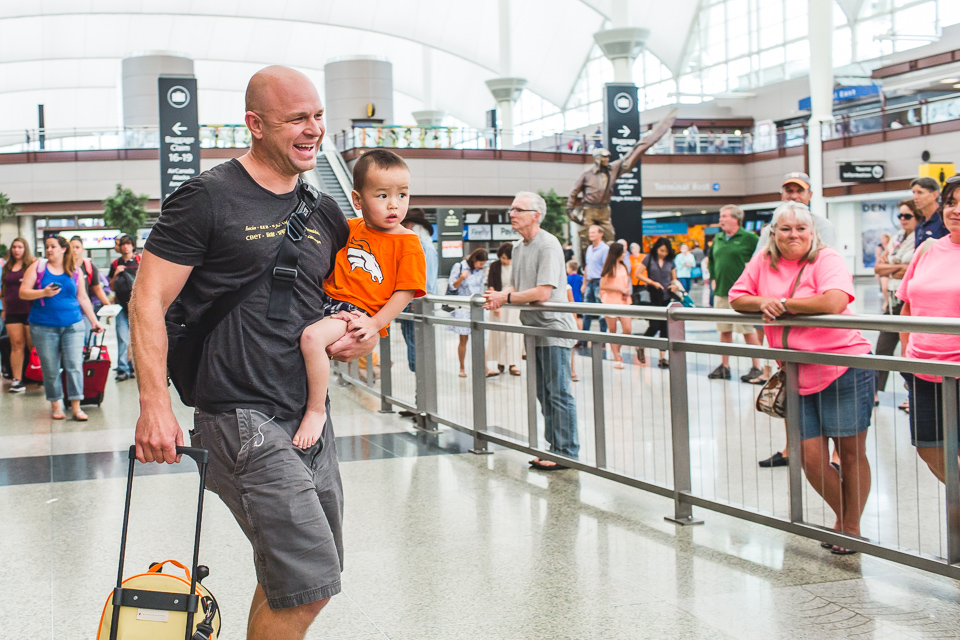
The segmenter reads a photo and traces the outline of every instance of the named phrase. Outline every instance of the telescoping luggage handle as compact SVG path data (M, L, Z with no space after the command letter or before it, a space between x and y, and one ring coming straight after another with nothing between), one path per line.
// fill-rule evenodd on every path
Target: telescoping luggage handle
M196 594L201 526L205 481L208 459L207 449L176 446L177 455L186 455L194 459L198 466L200 479L193 556L190 574L191 584L188 594L165 593L122 588L122 584L132 491L132 487L136 457L136 446L132 445L129 450L129 462L117 581L113 596L113 605L110 640L117 640L120 609L123 606L186 612L187 618L185 640L191 640L194 617L199 608L199 598Z

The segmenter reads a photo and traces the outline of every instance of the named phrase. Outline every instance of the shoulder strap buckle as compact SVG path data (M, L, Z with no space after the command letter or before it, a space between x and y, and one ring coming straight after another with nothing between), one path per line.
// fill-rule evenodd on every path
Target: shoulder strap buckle
M294 268L289 268L278 266L273 269L273 277L278 280L293 281L298 277L298 270Z

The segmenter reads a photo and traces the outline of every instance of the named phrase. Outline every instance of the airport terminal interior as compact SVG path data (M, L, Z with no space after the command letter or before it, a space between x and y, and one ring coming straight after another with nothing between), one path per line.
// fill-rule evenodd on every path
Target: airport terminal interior
M0 251L5 258L0 406L0 638L94 639L115 610L138 610L118 638L184 638L176 609L112 605L143 373L166 365L132 359L128 305L135 270L168 198L188 179L242 157L260 140L245 113L246 83L265 66L282 65L304 74L322 100L325 133L301 181L331 197L349 220L362 215L352 194L354 166L373 149L388 149L409 168L409 215L427 254L427 295L404 310L369 356L332 365L325 446L335 445L344 492L342 587L306 631L306 639L895 639L960 638L960 474L957 461L959 349L919 361L882 342L901 333L960 336L958 317L898 318L895 269L910 224L942 217L940 237L960 238L960 223L943 212L960 157L960 0L678 0L666 7L650 0L401 0L368 2L81 2L0 2ZM709 258L737 234L779 246L781 232L764 230L794 191L851 291L846 316L791 315L797 326L862 335L862 350L779 348L756 338L763 319L716 308L722 282ZM198 489L197 464L188 456L179 464L135 463L123 579L170 558L191 565ZM223 499L206 490L198 558L218 607L218 639L245 638L257 576L251 544ZM873 390L855 459L824 440L824 470L812 472L800 426L804 370L866 372ZM520 322L521 305L486 311L478 294L498 286L504 244L525 245L523 204L540 201L539 230L564 249L570 289ZM61 255L74 255L105 332L85 343L60 341L76 358L50 356L51 314L22 254L55 271ZM595 252L622 239L629 282L622 306L576 298L601 278ZM692 257L670 307L652 283L656 252ZM934 416L944 452L935 476L910 437L923 415ZM840 528L818 472L862 501L858 523ZM569 392L574 455L557 443L556 420L538 397ZM781 362L788 421L758 410L758 392ZM64 388L75 366L85 396L78 408L47 401L63 366ZM936 410L918 406L912 373L942 376ZM172 408L188 444L196 413L170 386ZM568 331L527 319L552 315L568 323ZM299 351L287 383L304 387ZM480 249L475 278L457 279ZM545 352L545 339L576 346ZM565 360L553 369L544 354L562 353ZM514 279L526 254L514 249ZM250 239L275 233L252 225Z

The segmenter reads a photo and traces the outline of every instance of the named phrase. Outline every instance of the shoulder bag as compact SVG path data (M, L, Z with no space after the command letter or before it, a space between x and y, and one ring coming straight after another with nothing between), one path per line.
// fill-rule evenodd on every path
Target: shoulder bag
M786 376L784 368L780 366L777 371L762 387L756 399L755 406L757 411L778 418L785 418L786 412ZM799 272L788 297L792 297L797 289L806 264L804 264ZM790 327L784 327L782 337L782 348L788 348L787 341Z

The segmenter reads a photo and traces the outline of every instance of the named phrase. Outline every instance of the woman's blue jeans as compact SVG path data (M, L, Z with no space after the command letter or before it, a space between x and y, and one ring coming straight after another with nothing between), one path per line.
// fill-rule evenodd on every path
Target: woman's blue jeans
M63 386L60 375L61 367L66 372L68 400L83 400L83 350L86 333L86 326L82 320L74 324L63 327L52 327L34 324L30 326L31 337L40 359L46 398L50 403L63 399Z

